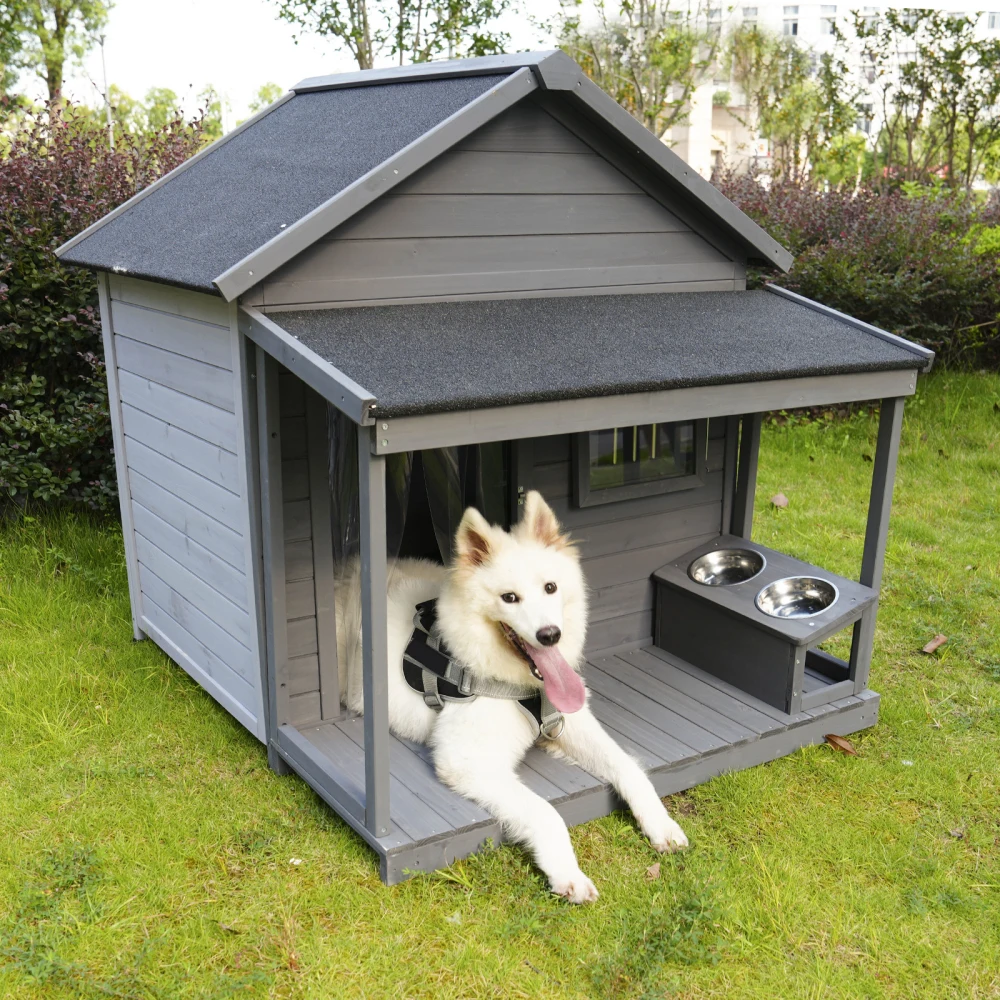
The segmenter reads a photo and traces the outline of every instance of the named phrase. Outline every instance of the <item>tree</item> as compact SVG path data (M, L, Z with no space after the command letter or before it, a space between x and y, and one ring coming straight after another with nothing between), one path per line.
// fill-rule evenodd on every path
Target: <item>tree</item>
M250 102L249 107L251 114L256 114L280 98L285 91L277 83L269 82L262 85L258 90L253 100Z
M596 0L597 26L584 26L580 16L581 0L562 0L556 29L560 47L578 61L588 76L660 139L673 127L686 122L692 93L711 72L720 49L720 35L707 27L706 10L698 4L682 4L673 10L670 0L620 0L611 7L605 0Z
M970 188L989 160L993 146L1000 138L1000 40L975 37L976 18L930 10L914 12L888 10L877 19L855 16L855 30L862 46L861 74L872 89L879 106L879 127L872 133L872 147L880 161L883 186L904 182L926 183L942 177L949 186Z
M770 140L772 146L775 177L798 182L825 177L832 173L843 176L846 158L858 163L857 144L849 141L857 120L860 89L849 85L849 68L837 49L816 58L789 38L772 35L752 25L743 25L734 32L727 45L727 55L733 79L743 91L746 111L743 116L733 113L752 132Z
M397 59L399 64L427 62L445 54L449 58L486 55L504 51L510 36L496 29L495 20L513 5L516 0L276 0L281 18L307 31L335 39L340 47L347 49L362 70L373 68L378 59L388 56Z
M13 66L34 71L46 84L50 103L56 101L62 92L65 62L71 56L82 57L96 42L100 31L106 23L110 3L106 0L9 0L0 6L0 36L13 51ZM3 58L4 42L0 40L0 62Z
M228 109L228 103L223 96L219 94L211 84L207 84L198 96L199 105L201 112L200 127L206 142L213 142L224 134L223 112Z

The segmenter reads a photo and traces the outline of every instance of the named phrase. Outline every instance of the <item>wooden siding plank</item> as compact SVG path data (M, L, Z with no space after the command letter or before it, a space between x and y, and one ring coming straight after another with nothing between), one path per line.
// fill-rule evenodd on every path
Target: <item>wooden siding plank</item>
M229 329L229 316L228 305L221 297L195 292L141 279L109 273L111 298L212 324Z
M153 543L136 531L136 545L139 563L146 566L173 589L183 596L232 636L248 647L251 641L251 620L247 613Z
M585 555L582 561L584 572L591 586L595 589L633 581L649 576L653 571L706 541L719 536L719 532L715 530L709 532L626 552L620 552L589 558Z
M286 580L286 602L287 618L291 620L315 616L315 588L311 578L295 580Z
M231 371L217 367L124 337L116 335L116 351L119 367L136 375L147 378L203 401L231 412L235 412L234 391L234 380Z
M630 583L618 584L591 591L588 607L591 622L599 622L626 614L650 611L655 607L655 588L652 581L647 577Z
M656 264L725 262L731 266L727 276L732 276L731 263L698 235L689 231L620 232L604 234L532 235L423 238L342 239L319 244L297 257L292 265L269 280L268 287L289 281L301 284L324 281L336 274L338 281L378 278L402 278L487 272L584 269L614 266L618 268ZM272 295L267 291L265 301L272 302Z
M142 611L144 618L154 623L163 633L172 637L174 641L198 666L233 698L241 704L246 705L252 703L253 686L235 672L229 665L172 618L166 610L159 607L146 592L142 592Z
M780 724L773 718L759 711L742 699L710 685L700 678L676 668L671 670L669 664L651 654L648 647L617 654L653 676L661 678L668 672L671 686L686 693L703 704L709 705L718 712L751 730L761 734L780 728Z
M142 592L228 667L252 686L259 674L259 665L250 649L211 619L205 612L164 581L148 566L140 564L140 583Z
M738 723L688 695L669 683L669 676L655 676L639 669L625 657L616 656L599 662L597 666L628 686L667 706L680 715L728 743L735 744L752 741L760 734Z
M287 581L304 581L308 580L311 585L313 578L313 557L311 539L289 543L285 549L285 563L286 571L285 576Z
M549 504L563 525L574 533L589 525L605 523L616 523L622 519L650 514L666 514L681 508L694 506L720 499L723 479L720 473L705 475L703 487L608 504L582 508L574 506L568 496L549 499Z
M284 536L286 543L311 539L311 524L310 501L306 499L297 501L286 501L283 506L284 514Z
M237 457L234 453L188 433L159 418L151 416L124 403L122 409L124 427L126 435L235 494L240 495L242 485L240 480Z
M419 293L408 295L397 294L343 299L312 299L306 304L316 308L344 308L388 304L415 304L443 301L472 301L494 299L513 299L543 297L566 297L582 295L646 294L684 292L735 291L745 290L745 267L735 264L736 279L731 276L705 280L673 280L661 282L642 281L635 283L624 282L519 289L511 288L488 291L455 292L444 294ZM282 312L300 309L306 303L295 301L264 303L262 294L251 304L265 307L268 314L278 315Z
M591 149L537 105L529 101L524 101L509 109L455 145L452 149L463 150L514 152L539 152L592 154Z
M242 572L244 564L244 540L236 531L186 502L140 473L133 469L128 472L132 498L183 534L198 543L231 566Z
M513 195L493 194L436 194L432 195L391 195L379 200L363 213L332 232L323 242L344 240L421 239L451 237L484 237L685 232L690 228L646 194Z
M633 642L652 639L653 631L653 618L652 611L641 611L592 623L588 631L586 650L591 655Z
M283 497L286 502L291 501L309 499L309 473L307 460L301 459L295 459L282 461L282 489Z
M232 355L229 329L180 316L118 301L112 304L115 331L118 335L229 370L232 366Z
M254 734L259 730L258 718L246 708L246 703L252 703L252 697L247 697L240 685L240 679L232 675L225 678L227 683L234 685L241 695L239 699L235 697L211 674L203 663L196 662L187 649L193 649L197 655L198 644L181 626L165 615L157 615L155 619L144 612L141 617L142 629L162 650L246 728ZM144 610L152 610L152 605L143 598Z
M217 557L210 551L135 501L133 511L135 530L197 576L203 581L246 612L248 605L247 579L243 571L232 566Z
M288 724L298 727L315 725L320 719L320 697L318 690L287 697L287 711Z
M317 655L307 655L288 658L286 672L288 691L290 697L319 691L319 663Z
M308 455L306 422L304 414L298 416L282 417L280 424L280 431L282 443L282 462L293 460L306 460Z
M676 509L667 514L663 512L578 528L572 534L585 560L620 552L642 549L718 532L721 521L721 500L695 506Z
M615 167L591 150L581 153L529 153L513 151L459 151L444 153L432 164L396 187L396 194L584 194L641 193L639 188Z
M155 417L160 418L189 433L233 452L238 450L238 430L234 414L227 410L196 399L192 396L160 384L154 380L120 370L119 381L122 402Z
M228 526L241 524L242 501L240 497L155 451L134 439L128 438L127 456L129 468L158 483L169 483L171 492L204 513Z
M287 651L289 658L318 653L316 622L315 616L289 621L287 627Z

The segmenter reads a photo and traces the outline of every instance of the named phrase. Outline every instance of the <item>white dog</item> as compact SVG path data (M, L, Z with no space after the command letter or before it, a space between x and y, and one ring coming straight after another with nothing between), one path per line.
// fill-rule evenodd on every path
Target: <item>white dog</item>
M488 523L473 507L466 510L457 532L454 564L447 568L418 560L399 560L391 565L388 597L389 721L393 733L432 746L437 775L444 784L481 805L500 821L510 837L527 845L554 892L577 904L593 900L599 895L593 883L579 868L565 824L555 808L520 782L516 771L528 749L537 742L553 755L570 759L595 776L610 783L631 808L642 830L659 852L674 851L689 843L679 825L670 817L642 768L606 733L588 708L586 687L578 672L582 662L587 613L585 584L577 553L539 492L527 494L522 521L509 533ZM508 691L504 697L478 696L431 706L423 694L408 684L402 666L414 629L415 606L436 597L436 622L429 631L477 690ZM356 575L336 588L342 698L352 711L363 711L359 592ZM546 739L535 720L510 692L544 693L548 710L563 714L565 725L548 728L554 738Z

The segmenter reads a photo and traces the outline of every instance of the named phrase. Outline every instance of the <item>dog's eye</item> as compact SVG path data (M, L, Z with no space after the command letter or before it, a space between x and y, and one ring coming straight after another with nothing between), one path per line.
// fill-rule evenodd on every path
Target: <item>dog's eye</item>
M546 594L554 594L557 590L557 586L554 582L546 583L544 589Z
M508 592L501 595L501 599L506 603L511 604L516 603L520 600L517 594L512 592Z

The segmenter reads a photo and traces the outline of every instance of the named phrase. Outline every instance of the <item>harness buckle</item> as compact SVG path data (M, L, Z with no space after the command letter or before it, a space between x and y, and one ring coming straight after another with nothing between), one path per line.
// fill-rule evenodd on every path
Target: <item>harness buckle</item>
M554 740L559 738L563 733L565 726L565 717L561 714L546 718L542 721L539 726L541 734L547 739Z
M471 696L472 692L473 680L470 672L467 668L463 668L459 679L458 686L460 692L464 695Z

